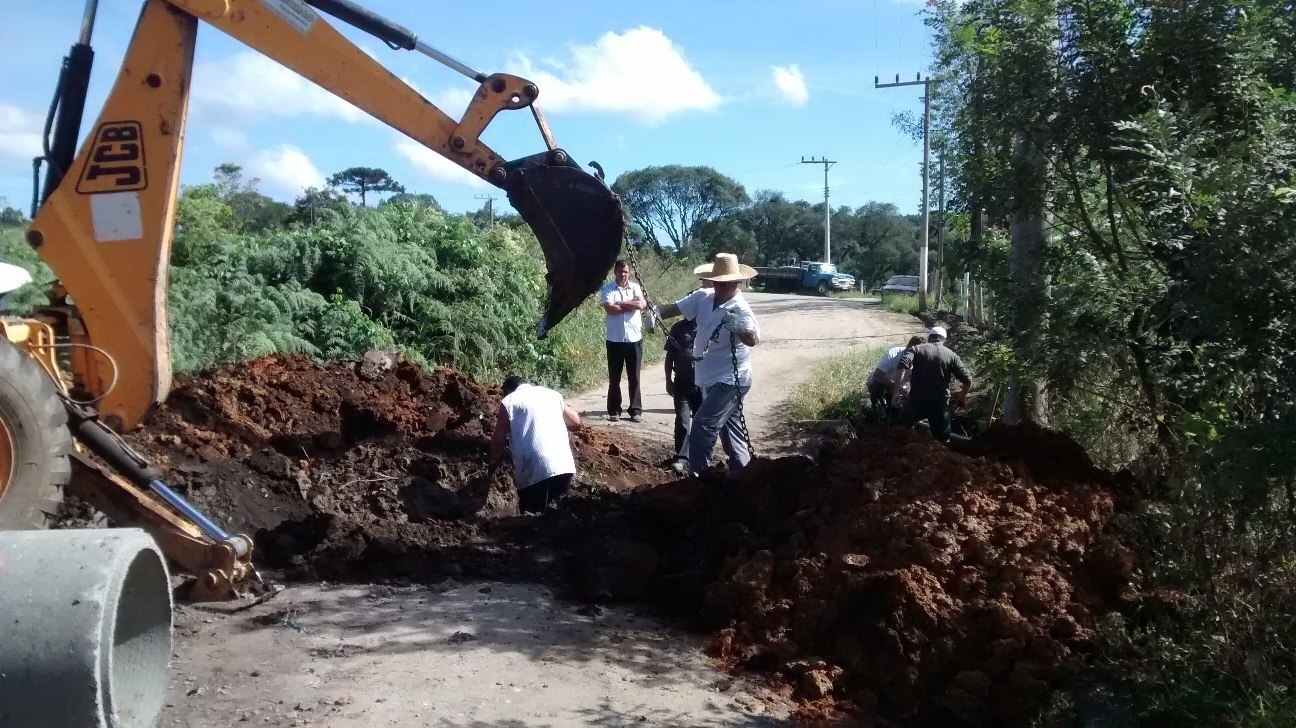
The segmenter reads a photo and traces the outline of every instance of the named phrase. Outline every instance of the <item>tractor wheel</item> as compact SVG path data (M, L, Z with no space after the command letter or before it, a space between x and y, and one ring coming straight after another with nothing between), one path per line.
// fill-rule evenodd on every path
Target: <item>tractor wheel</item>
M0 339L0 531L45 528L48 517L54 513L62 497L61 487L68 482L71 473L69 459L72 441L63 404L52 381L42 367L11 341Z

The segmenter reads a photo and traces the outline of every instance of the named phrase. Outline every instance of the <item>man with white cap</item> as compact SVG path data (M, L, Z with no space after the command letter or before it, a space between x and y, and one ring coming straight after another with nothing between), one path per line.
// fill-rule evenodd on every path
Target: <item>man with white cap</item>
M928 331L928 343L922 344L903 354L898 367L911 371L910 390L898 419L899 424L909 426L926 418L936 439L946 443L950 440L951 422L949 385L952 379L958 379L963 387L954 397L955 405L962 407L972 386L972 379L959 356L943 344L947 337L946 329L936 325Z
M742 282L756 276L756 270L739 263L737 256L729 253L718 253L709 268L696 271L700 279L711 283L712 288L702 288L672 304L659 305L655 311L662 318L681 316L697 320L697 332L692 353L696 361L695 383L703 391L703 399L694 416L687 436L688 464L690 473L697 476L706 472L716 440L720 439L728 457L730 473L737 474L750 460L750 452L740 418L739 399L748 393L753 383L749 349L759 344L759 328L753 312L739 290Z

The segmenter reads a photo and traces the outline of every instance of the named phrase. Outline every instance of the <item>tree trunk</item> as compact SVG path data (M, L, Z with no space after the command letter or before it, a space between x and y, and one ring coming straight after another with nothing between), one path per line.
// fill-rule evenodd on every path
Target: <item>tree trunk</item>
M1020 134L1015 145L1013 159L1017 182L1017 197L1011 224L1010 278L1012 282L1011 293L1007 299L1008 331L1019 359L1028 364L1038 350L1047 324L1046 307L1049 295L1049 287L1045 264L1048 244L1049 216L1046 208L1047 190L1046 160L1038 145L1025 134ZM1004 403L1004 420L1008 425L1029 422L1047 424L1045 395L1042 381L1027 375L1014 375L1010 380Z

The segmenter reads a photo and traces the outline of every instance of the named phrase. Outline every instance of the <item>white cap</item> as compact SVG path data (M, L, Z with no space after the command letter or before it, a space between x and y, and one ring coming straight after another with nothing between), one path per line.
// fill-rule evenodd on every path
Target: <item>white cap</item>
M940 326L935 326L930 328L928 334L930 336L936 336L942 338L947 338L947 334L946 329Z

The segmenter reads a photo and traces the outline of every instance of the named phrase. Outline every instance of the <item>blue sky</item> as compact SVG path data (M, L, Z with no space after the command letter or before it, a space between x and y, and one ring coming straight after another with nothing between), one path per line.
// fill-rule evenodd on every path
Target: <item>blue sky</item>
M917 0L657 0L645 2L494 0L466 3L367 0L366 6L414 30L422 40L481 70L515 72L538 83L540 100L558 144L582 162L598 160L612 178L624 171L659 164L708 164L744 183L749 193L776 188L792 199L822 200L822 167L798 164L803 155L838 160L830 175L833 206L882 201L916 213L920 205L920 147L894 129L889 119L894 111L921 111L920 88L874 89L874 76L911 78L930 63L928 36ZM499 192L214 29L200 25L182 183L208 182L217 163L240 163L265 194L287 201L331 173L350 166L382 166L411 191L430 193L452 212L479 209L482 196ZM49 0L41 3L7 2L0 43L0 195L24 211L31 202L31 167L59 64L78 31L83 5L79 0ZM416 53L390 50L379 41L333 21L346 34L457 119L474 87L470 81ZM115 76L141 4L134 0L102 0L94 36L96 62L83 131L88 130ZM499 154L512 159L544 149L528 112L502 113L483 137Z

